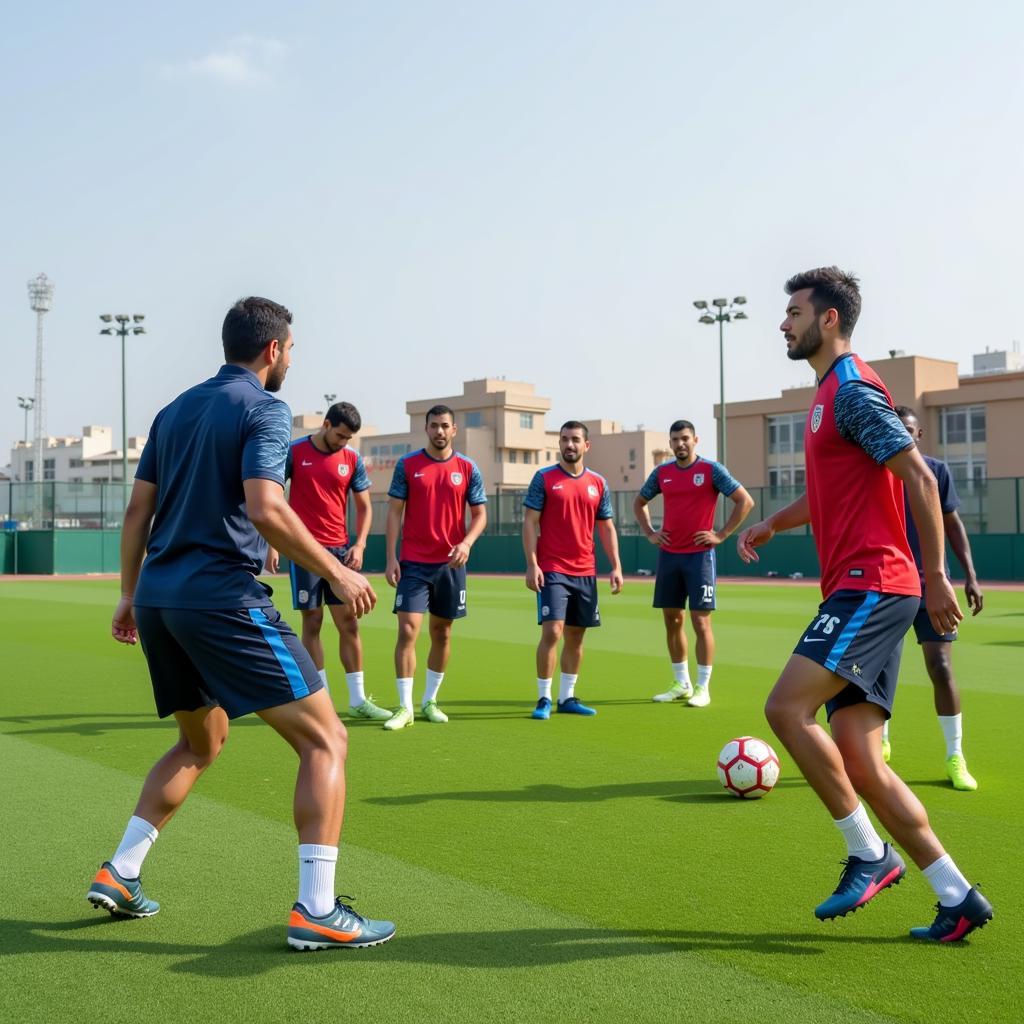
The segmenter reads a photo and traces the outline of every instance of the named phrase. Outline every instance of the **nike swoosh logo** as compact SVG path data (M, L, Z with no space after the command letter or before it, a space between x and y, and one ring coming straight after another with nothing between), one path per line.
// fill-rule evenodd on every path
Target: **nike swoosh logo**
M313 465L313 463L308 461L302 461L301 465L304 467L308 467Z
M802 641L806 643L821 642L826 642L826 638L811 638L805 636Z
M424 474L419 472L415 472L414 474L414 478L419 478L423 476Z

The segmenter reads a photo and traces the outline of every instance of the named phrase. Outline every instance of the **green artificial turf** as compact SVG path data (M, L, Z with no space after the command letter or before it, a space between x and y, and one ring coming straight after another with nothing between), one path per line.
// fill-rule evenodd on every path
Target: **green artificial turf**
M287 952L283 936L297 876L290 807L295 755L255 717L235 722L227 749L159 840L144 869L146 891L164 905L155 919L122 922L93 911L83 899L91 874L117 843L148 767L174 739L174 727L155 719L142 651L115 646L107 631L118 584L111 581L20 581L0 583L3 632L0 732L6 896L0 919L0 988L5 1021L166 1021L743 1021L1011 1021L1022 1017L1024 815L1018 794L1024 592L991 591L983 615L965 624L953 658L964 699L965 753L982 788L975 794L955 793L944 780L942 741L919 651L909 643L892 730L894 766L924 799L942 841L996 905L996 921L958 948L913 944L906 930L932 920L934 897L918 871L854 916L819 924L810 910L834 888L844 850L839 836L781 748L782 780L764 801L741 802L719 790L715 754L730 737L751 733L772 740L761 711L764 697L817 604L817 591L806 586L721 584L715 621L718 651L709 709L653 704L649 697L671 683L659 614L650 608L651 581L630 581L620 597L602 596L603 627L590 633L577 694L600 710L595 719L556 715L547 723L527 718L536 699L534 599L518 579L470 579L469 618L456 624L452 658L439 701L452 722L389 733L370 723L351 723L347 813L337 883L363 913L395 919L399 935L384 948L304 955ZM363 624L368 689L385 705L394 701L390 591L378 580L381 605ZM325 628L336 703L343 707L344 684L329 623ZM425 649L422 645L415 699L422 693Z

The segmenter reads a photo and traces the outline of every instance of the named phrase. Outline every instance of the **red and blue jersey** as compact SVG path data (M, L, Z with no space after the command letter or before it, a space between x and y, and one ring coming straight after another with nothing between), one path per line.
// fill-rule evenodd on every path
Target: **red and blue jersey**
M327 547L345 547L349 541L347 526L347 500L349 491L360 492L369 489L370 484L362 459L358 452L346 446L335 452L323 452L315 446L311 436L293 441L289 450L285 474L291 480L289 503L317 542Z
M655 467L640 490L640 495L649 502L658 494L662 494L664 511L662 528L669 536L669 542L661 546L661 550L672 553L690 553L708 550L708 545L694 544L693 537L696 532L713 530L718 494L731 495L741 486L720 463L698 457L689 466L681 467L675 459Z
M875 591L893 594L921 595L918 573L907 540L902 482L885 467L884 462L914 444L894 411L892 399L880 377L858 357L849 352L837 359L821 379L809 413L804 436L810 517L821 568L821 587L824 598L839 590Z
M537 547L537 563L542 572L556 572L574 576L596 576L594 532L595 521L613 519L613 514L607 482L602 476L586 468L577 476L573 476L557 463L534 474L523 505L540 513L540 535Z
M397 461L388 495L405 502L400 553L400 560L436 564L447 562L454 547L466 538L465 516L467 507L485 504L487 500L482 476L474 461L456 451L442 461L433 458L423 449L403 456Z

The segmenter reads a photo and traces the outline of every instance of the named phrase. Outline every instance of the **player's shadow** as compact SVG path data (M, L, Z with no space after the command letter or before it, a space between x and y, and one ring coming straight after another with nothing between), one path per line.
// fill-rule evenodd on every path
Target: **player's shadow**
M512 790L459 791L368 797L364 802L378 806L397 807L440 801L463 801L493 803L595 803L609 800L647 797L679 802L714 802L728 805L744 803L707 780L666 780L607 784L575 787L551 783L539 783ZM780 780L779 787L804 785L803 780Z
M75 735L85 737L93 737L109 733L143 730L165 730L173 732L177 729L175 720L170 717L163 719L156 718L153 713L134 715L122 714L13 716L0 718L0 722L15 725L49 722L55 723L28 728L3 729L4 734L12 736L53 735ZM259 726L264 724L255 716L232 720L231 729Z
M624 930L574 927L476 931L453 930L439 933L399 934L392 942L369 953L375 961L488 969L529 968L631 957L686 953L733 952L802 957L822 955L831 944L870 945L911 944L909 936L851 936L829 931L798 933L673 929ZM260 976L301 959L304 970L337 970L336 956L292 953L285 945L282 924L268 926L221 941L201 942L159 941L159 923L119 920L105 916L62 922L0 919L0 959L40 954L85 955L107 954L172 958L168 971L210 977L236 978Z

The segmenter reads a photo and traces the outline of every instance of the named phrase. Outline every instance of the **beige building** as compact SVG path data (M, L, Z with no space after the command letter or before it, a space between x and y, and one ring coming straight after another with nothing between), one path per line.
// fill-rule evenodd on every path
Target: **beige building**
M48 437L44 439L42 467L37 467L34 441L19 441L11 450L11 476L14 481L28 483L32 482L85 483L120 482L122 473L122 451L113 446L113 431L111 427L91 425L83 427L82 436ZM129 436L127 457L129 481L133 479L146 440L146 436Z
M970 494L991 479L1024 476L1024 449L1019 436L1024 419L1024 373L1018 352L987 352L974 357L974 374L960 376L956 362L896 353L889 358L869 362L881 377L897 403L915 408L924 431L922 451L948 463L961 496ZM786 390L777 398L726 404L726 418L730 471L748 487L803 488L805 481L803 431L815 389L811 386ZM720 417L720 406L715 406L715 417Z

